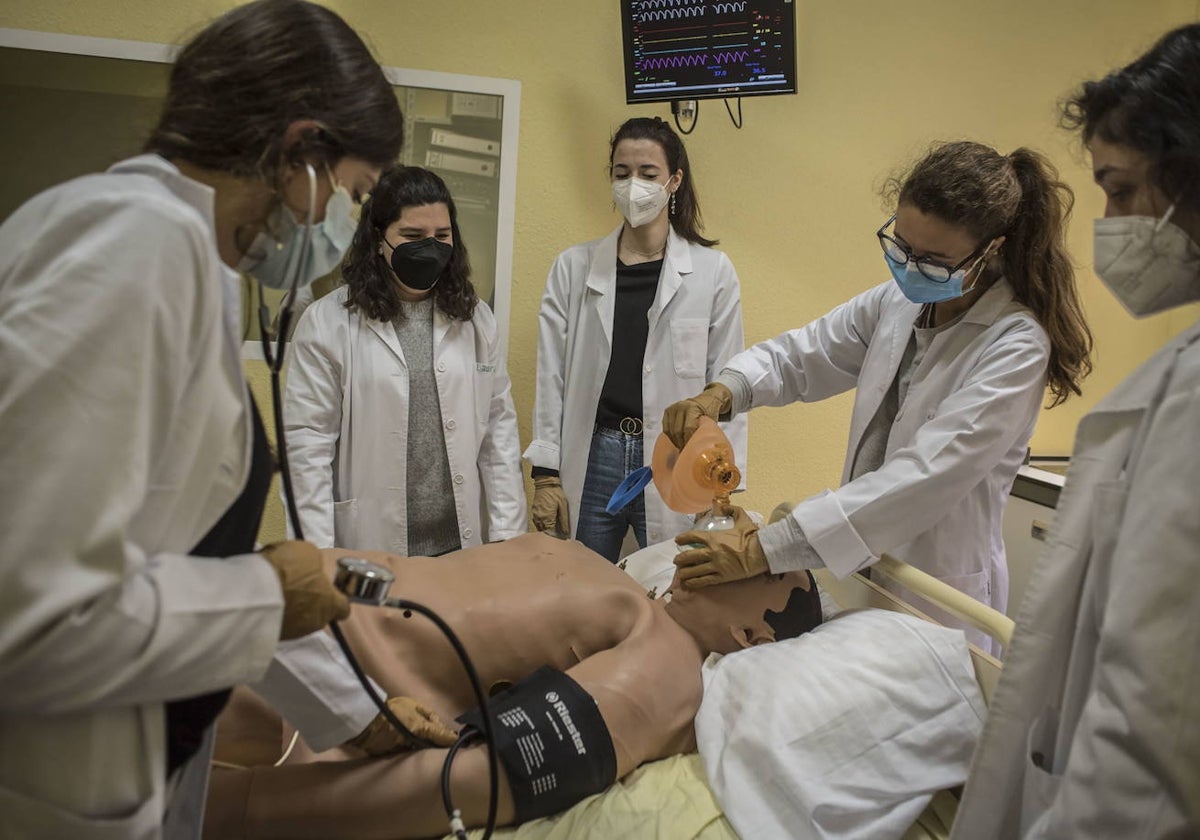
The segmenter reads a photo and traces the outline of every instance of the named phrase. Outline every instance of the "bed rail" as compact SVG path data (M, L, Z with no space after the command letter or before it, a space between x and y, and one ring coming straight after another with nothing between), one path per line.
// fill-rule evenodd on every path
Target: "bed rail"
M1014 631L1014 622L1001 612L981 603L926 573L885 553L872 567L872 575L891 578L910 591L999 641L1006 648ZM818 569L813 572L819 586L830 594L841 608L872 607L904 612L929 621L936 621L916 607L859 572L839 581L828 569ZM985 698L989 703L1001 670L1001 661L973 645L968 645L974 669ZM794 505L786 502L776 507L769 516L772 523L789 513Z
M999 641L1006 649L1011 640L1015 627L1013 620L1004 614L980 602L926 573L885 553L871 568L872 574L881 573L944 610Z

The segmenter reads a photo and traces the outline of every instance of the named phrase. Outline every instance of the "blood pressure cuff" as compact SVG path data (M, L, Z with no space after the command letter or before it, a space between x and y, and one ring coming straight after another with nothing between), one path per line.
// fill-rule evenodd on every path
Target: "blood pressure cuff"
M517 821L522 822L562 812L586 797L607 789L616 779L616 757L611 737L594 699L566 674L550 667L543 667L527 678L489 699L488 708L492 714L498 759L506 771L514 799ZM482 733L483 724L481 711L477 708L460 716L457 721Z

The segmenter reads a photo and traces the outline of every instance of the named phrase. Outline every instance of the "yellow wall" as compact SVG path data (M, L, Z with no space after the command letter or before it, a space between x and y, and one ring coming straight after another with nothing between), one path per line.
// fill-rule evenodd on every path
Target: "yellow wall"
M1007 151L1024 143L1049 153L1079 195L1069 241L1081 270L1080 286L1097 341L1097 370L1081 398L1043 416L1034 439L1035 452L1069 453L1074 427L1083 412L1172 334L1196 318L1194 310L1134 323L1091 276L1091 221L1103 208L1075 139L1056 128L1056 101L1077 82L1133 58L1167 28L1200 17L1197 0L1008 0L911 0L905 3L857 0L798 0L799 95L744 100L745 129L735 132L718 101L702 103L698 130L687 140L710 234L719 237L741 275L748 341L757 341L803 323L887 276L873 237L883 212L876 190L884 176L936 139L973 138ZM573 242L598 237L615 225L605 174L608 134L629 115L669 114L665 105L625 107L617 0L439 0L435 3L335 0L327 3L367 36L385 65L519 79L522 92L510 361L523 441L528 441L533 395L536 312L547 268L556 253ZM760 411L753 418L748 505L767 511L781 498L800 498L838 481L851 402L845 396L819 405ZM159 42L179 42L209 17L235 4L224 0L134 0L82 3L71 0L8 0L0 8L0 26Z

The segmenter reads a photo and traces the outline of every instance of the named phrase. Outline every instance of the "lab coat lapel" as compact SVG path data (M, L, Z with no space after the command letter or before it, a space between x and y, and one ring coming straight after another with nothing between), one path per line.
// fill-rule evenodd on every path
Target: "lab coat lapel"
M589 266L583 303L584 313L589 325L585 332L590 335L603 336L603 345L596 349L600 358L607 359L611 353L616 279L617 243L621 228L617 229L597 244L593 252Z
M1088 416L1112 413L1120 413L1134 411L1145 411L1158 396L1164 381L1176 363L1179 351L1200 339L1200 321L1180 334L1166 345L1173 351L1165 348L1142 365L1115 390L1106 397L1090 412Z
M676 233L673 227L669 227L668 241L655 299L648 313L649 332L653 334L661 316L677 292L687 276L693 272L691 254L688 242Z
M451 324L451 320L435 303L433 317L433 348L435 359L441 343L447 334Z
M972 324L985 329L993 324L1008 309L1014 297L1011 287L1005 278L1001 277L993 283L962 317L957 326ZM935 335L914 373L914 380L919 380L927 367L936 364L941 354L943 345L955 334L956 328L951 328ZM967 333L973 336L979 332Z
M395 329L391 323L368 318L363 318L364 321L372 331L396 357L400 362L406 366L406 362Z
M842 483L849 481L854 458L866 428L874 417L895 378L915 320L920 311L920 306L897 296L894 304L883 313L876 338L872 339L872 351L860 376L859 393L853 411L847 459L844 466ZM875 346L882 351L876 357Z

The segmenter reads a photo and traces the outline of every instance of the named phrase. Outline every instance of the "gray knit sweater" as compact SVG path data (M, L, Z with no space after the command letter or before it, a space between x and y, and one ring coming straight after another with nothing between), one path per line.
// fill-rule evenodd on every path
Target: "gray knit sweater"
M432 295L420 302L402 302L402 316L392 322L403 352L409 375L409 395L406 486L409 556L435 556L460 547L458 520L442 423L439 398L433 363L433 324L434 302Z

